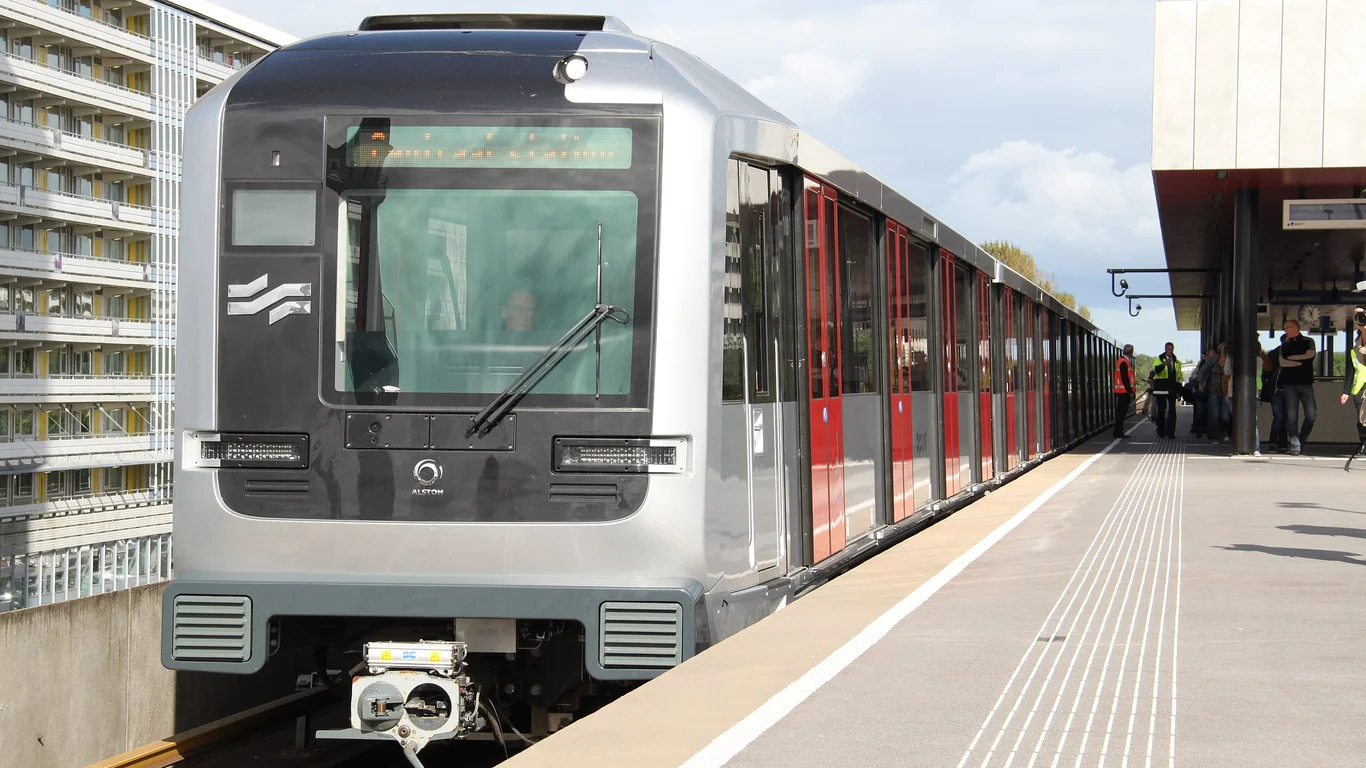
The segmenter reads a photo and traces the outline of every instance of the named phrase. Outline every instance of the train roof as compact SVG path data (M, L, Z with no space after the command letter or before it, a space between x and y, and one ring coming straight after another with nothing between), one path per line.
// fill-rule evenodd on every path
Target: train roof
M664 91L658 80L659 65L669 65L721 114L743 115L770 122L791 131L792 161L806 171L901 224L921 239L939 245L998 281L1112 343L1117 342L1058 299L998 260L885 182L820 141L699 58L660 41L634 34L614 16L537 14L394 14L366 17L357 31L326 34L287 45L265 59L300 51L451 53L495 52L517 55L564 55L578 53L611 74L613 88L625 85L634 103L661 103ZM591 85L587 80L567 86L567 90ZM590 91L575 99L591 103Z

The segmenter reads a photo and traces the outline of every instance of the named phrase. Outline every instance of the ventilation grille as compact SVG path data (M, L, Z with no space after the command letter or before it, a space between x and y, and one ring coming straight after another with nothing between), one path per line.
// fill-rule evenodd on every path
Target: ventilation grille
M175 598L173 622L173 658L179 661L247 662L251 654L251 603L248 597L234 596L180 595Z
M618 503L622 498L617 484L560 484L552 483L549 488L549 500L553 502L588 503Z
M636 603L612 602L602 604L600 611L600 663L605 668L666 668L676 666L681 660L682 609L679 605L668 603Z

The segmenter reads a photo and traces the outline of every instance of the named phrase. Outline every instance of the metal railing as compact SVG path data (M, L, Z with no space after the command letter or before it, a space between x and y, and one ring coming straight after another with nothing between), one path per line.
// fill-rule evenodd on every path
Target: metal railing
M33 436L15 437L11 438L10 443L25 443L31 446L47 443L102 439L150 439L169 436L174 430L168 429L121 432L85 432L73 434L69 433L48 433L43 439Z
M103 79L69 70L49 66L35 59L18 55L8 51L2 51L5 57L37 66L52 72L123 91L142 97L150 98L152 94L147 91L143 91L107 81Z
M173 550L171 534L167 533L128 538L74 548L31 553L0 558L0 612L40 606L167 580L173 577Z
M95 380L99 381L116 380L149 380L153 378L152 374L123 372L102 374L71 373L49 374L26 372L0 373L0 381L17 379L26 380L57 380L61 381L78 380Z
M30 121L20 120L0 115L0 121L12 124L60 134L77 139L105 145L119 149L137 152L146 157L147 153L145 149L121 142L117 142L88 135L38 124Z
M116 321L121 324L126 323L152 322L151 320L140 318L132 318L90 313L78 313L44 312L13 309L0 309L0 315L13 315L22 314L27 317L84 320L105 320Z
M155 274L158 270L157 266L149 262L140 262L131 260L127 255L113 256L85 254L10 246L0 245L0 252L6 251L23 254L31 254L37 256L46 256L63 259L72 259L92 261L113 265L147 266L148 275L147 282L155 282ZM0 182L0 184L8 184L8 182ZM117 279L128 279L121 277Z
M150 41L150 37L134 31L109 20L113 18L109 12L101 10L99 18L88 16L78 11L73 4L63 3L59 5L55 5L48 0L31 0L36 4L49 9L57 10L95 24L101 25L118 31L143 41Z
M28 185L11 183L6 181L0 181L0 187L21 190L21 197L17 204L26 206L31 205L26 199L28 189L36 193L70 199L101 204L111 206L111 216L117 219L118 217L114 212L116 206L118 210L128 209L154 215L156 210L152 207L129 203L123 201L69 192L45 189Z
M171 499L171 493L163 488L132 491L93 490L37 500L33 496L0 499L0 510L22 507L34 507L31 511L8 512L0 511L0 520L10 520L78 514L116 509L135 508L168 503Z

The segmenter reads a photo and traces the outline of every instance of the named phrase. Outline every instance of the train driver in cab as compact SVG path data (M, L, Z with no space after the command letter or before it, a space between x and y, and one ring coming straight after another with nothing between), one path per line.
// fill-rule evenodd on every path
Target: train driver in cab
M530 331L533 327L536 314L536 298L529 290L518 288L509 292L500 310L505 330L516 332Z

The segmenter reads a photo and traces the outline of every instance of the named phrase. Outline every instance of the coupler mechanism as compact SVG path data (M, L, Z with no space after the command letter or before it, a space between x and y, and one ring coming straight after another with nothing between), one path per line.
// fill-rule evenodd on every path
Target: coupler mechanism
M318 731L318 738L351 739L392 739L398 742L412 763L417 764L416 754L432 740L463 738L483 725L478 717L478 694L465 674L466 643L453 641L420 641L416 642L371 642L363 647L363 661L358 667L351 684L350 729Z

